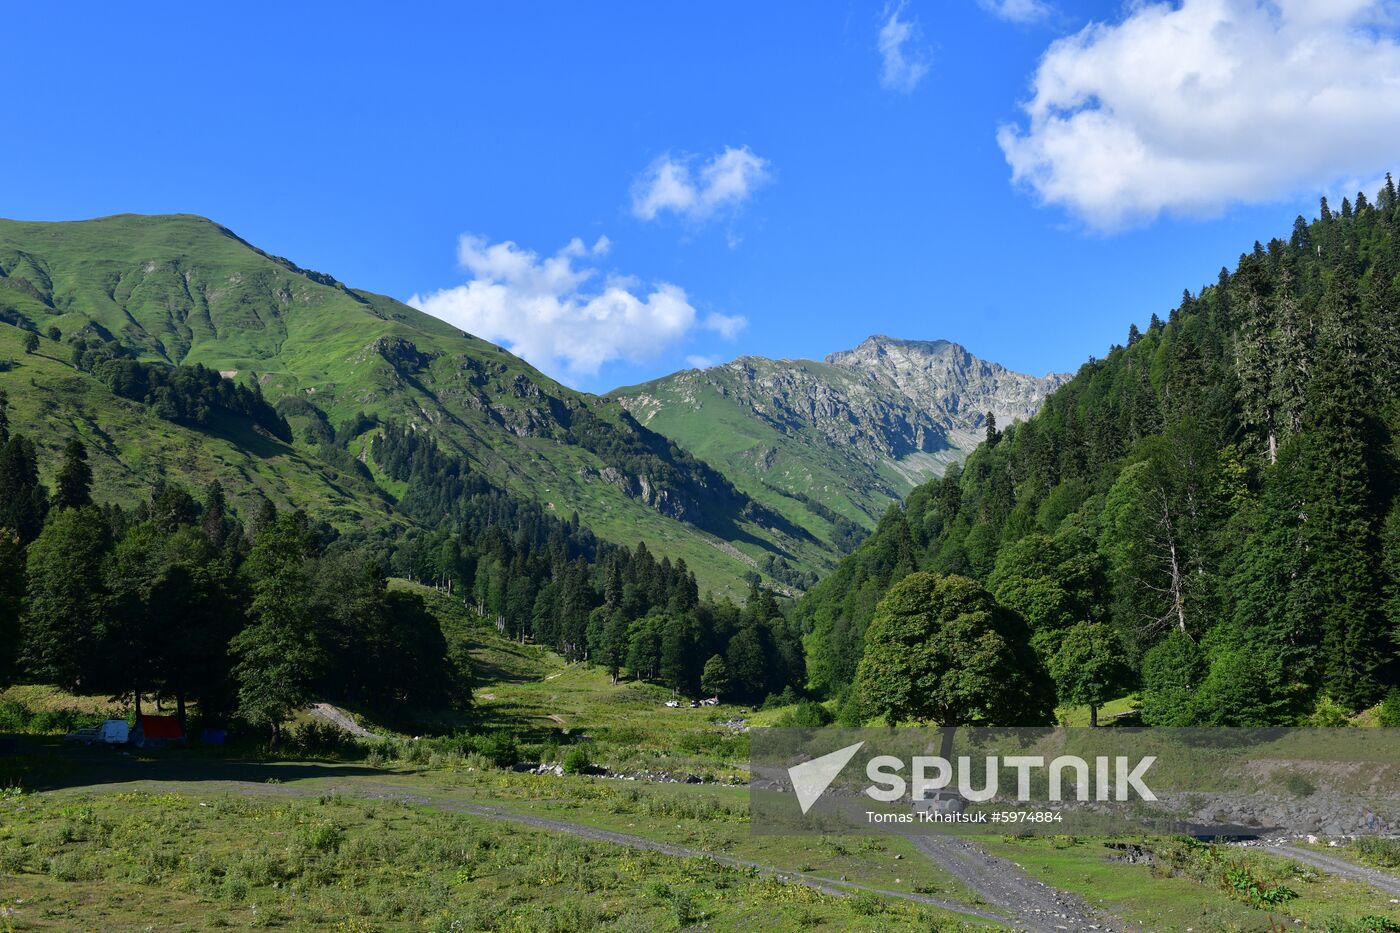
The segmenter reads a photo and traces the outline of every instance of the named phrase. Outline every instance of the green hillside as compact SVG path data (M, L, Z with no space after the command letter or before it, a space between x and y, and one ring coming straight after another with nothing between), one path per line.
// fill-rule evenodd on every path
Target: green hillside
M0 378L15 406L16 426L50 452L76 434L92 447L98 499L119 499L164 477L198 487L217 475L229 489L235 509L255 507L255 492L281 504L300 505L343 530L406 522L393 508L403 489L376 464L371 443L386 423L427 434L445 454L512 494L539 501L566 519L574 511L601 536L626 543L640 540L687 563L705 586L738 593L744 576L771 555L808 568L825 566L825 546L754 503L708 466L638 424L619 407L560 385L505 351L387 297L349 288L333 278L262 252L215 223L196 216L119 216L72 223L0 222L0 322L0 357L15 361ZM239 385L257 386L290 420L291 442L219 414L201 425L158 417L156 407L118 396L111 347L147 363L207 367ZM46 336L36 354L23 352L25 330ZM81 372L73 366L82 347L96 348Z
M731 367L718 367L704 372L689 371L612 393L649 428L675 440L722 470L744 492L808 530L839 552L847 550L890 502L909 488L896 469L865 463L852 448L834 445L817 431L794 424L787 430L775 420L754 417L754 408L742 391L743 376L730 372ZM803 365L831 382L850 380L849 375L827 364L804 361ZM745 357L734 365L766 369L776 366L773 361Z
M852 350L833 353L823 362L748 356L703 370L687 370L611 393L636 419L718 467L744 492L843 554L849 551L889 507L923 481L962 461L984 436L988 411L1003 425L1027 418L1066 376L1032 377L975 357L964 348L948 341L921 341L872 336Z

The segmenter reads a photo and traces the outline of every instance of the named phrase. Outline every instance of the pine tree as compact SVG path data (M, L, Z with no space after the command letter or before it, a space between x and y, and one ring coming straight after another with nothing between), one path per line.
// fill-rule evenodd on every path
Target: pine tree
M1253 262L1234 278L1234 284L1240 292L1239 297L1232 303L1237 310L1239 324L1235 344L1235 369L1238 383L1237 396L1244 423L1263 438L1269 464L1277 461L1278 429L1273 381L1277 366L1276 333L1272 296L1265 293L1265 271Z
M92 475L84 445L76 439L72 439L64 446L63 459L57 478L57 486L53 505L57 508L81 508L92 503L91 495Z
M1310 623L1320 637L1324 665L1323 686L1332 699L1357 710L1380 697L1379 667L1386 651L1372 556L1377 550L1373 517L1377 511L1370 455L1379 447L1368 410L1370 382L1356 282L1348 268L1336 269L1319 308L1318 348L1307 403L1304 471L1308 482L1304 536L1307 558L1305 603Z
M76 693L102 669L103 657L100 648L108 617L111 599L100 570L111 545L109 530L100 512L93 508L59 510L50 517L39 536L29 546L27 556L27 597L22 626L22 655L24 667L31 674Z
M17 536L21 546L28 544L40 534L49 505L47 490L39 482L37 454L33 444L21 434L10 434L7 409L9 400L0 390L0 530L9 530Z
M203 509L202 531L216 549L222 549L229 535L231 523L224 489L217 477L207 489Z
M985 414L986 432L986 444L990 447L995 447L1001 437L997 427L995 416L993 412L989 411Z
M25 552L16 532L7 528L0 528L0 687L8 684L15 668L20 632L20 616L25 593L27 574L24 564Z

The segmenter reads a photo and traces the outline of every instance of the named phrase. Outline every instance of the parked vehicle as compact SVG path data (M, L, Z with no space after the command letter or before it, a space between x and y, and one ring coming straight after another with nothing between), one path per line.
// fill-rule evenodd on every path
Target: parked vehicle
M128 722L123 719L109 719L97 726L81 728L65 736L65 741L76 742L88 745L97 744L118 745L127 743L130 735Z

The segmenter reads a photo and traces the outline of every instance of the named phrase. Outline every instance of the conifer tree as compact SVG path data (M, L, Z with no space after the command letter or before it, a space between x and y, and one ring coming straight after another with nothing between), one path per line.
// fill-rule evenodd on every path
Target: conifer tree
M1375 427L1368 413L1370 380L1356 282L1349 268L1336 268L1319 309L1318 349L1307 401L1304 458L1307 492L1304 542L1307 552L1304 600L1310 623L1319 636L1324 664L1323 686L1333 699L1356 710L1379 698L1378 670L1385 654L1385 630L1379 615L1379 595L1371 565L1376 543L1375 516L1377 503L1372 475L1371 453L1377 449Z
M81 508L92 503L91 495L92 473L87 461L87 452L85 446L76 439L72 439L64 446L62 463L57 478L54 505L58 508Z
M102 659L100 647L107 625L111 598L100 570L111 545L109 530L100 511L92 507L60 509L51 516L27 552L27 597L22 626L22 659L27 672L69 690L78 691L99 671Z

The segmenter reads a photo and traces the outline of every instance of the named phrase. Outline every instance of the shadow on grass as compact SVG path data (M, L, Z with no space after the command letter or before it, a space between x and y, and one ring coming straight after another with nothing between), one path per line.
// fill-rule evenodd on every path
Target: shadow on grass
M172 791L198 790L202 784L215 791L219 783L286 784L314 779L384 776L387 770L352 762L325 760L261 760L240 755L239 749L216 750L197 747L141 751L128 746L108 748L73 746L51 737L18 736L15 751L0 756L0 788L18 786L27 791L48 791L141 782L168 782ZM408 773L398 768L393 773Z

